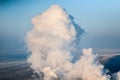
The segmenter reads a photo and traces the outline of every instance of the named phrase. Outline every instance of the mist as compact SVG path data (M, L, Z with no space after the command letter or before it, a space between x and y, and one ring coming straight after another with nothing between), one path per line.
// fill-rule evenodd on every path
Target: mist
M52 6L42 13L32 19L33 28L27 33L26 37L26 41L28 49L28 50L31 54L28 58L27 62L31 64L31 68L39 75L40 79L41 80L57 80L55 79L64 80L110 80L111 76L107 74L106 69L105 71L104 66L99 63L97 56L97 54L93 54L92 52L92 48L82 50L82 54L80 51L80 41L82 34L86 31L74 22L74 17L67 13L65 9L64 9L58 5L52 5ZM74 58L76 53L81 55L79 57L74 63L72 61ZM118 76L118 75L119 74L115 75Z

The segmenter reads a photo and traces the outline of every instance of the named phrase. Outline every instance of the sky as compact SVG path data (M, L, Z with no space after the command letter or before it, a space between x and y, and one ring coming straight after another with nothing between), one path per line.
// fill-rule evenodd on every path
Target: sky
M57 4L61 6L66 9L66 11L74 17L76 22L77 23L87 32L82 36L81 43L81 48L92 48L97 50L106 49L120 49L120 0L0 0L0 53L14 53L19 52L24 53L24 51L26 47L24 43L26 34L32 27L31 20L33 17L39 14L40 14L54 4Z

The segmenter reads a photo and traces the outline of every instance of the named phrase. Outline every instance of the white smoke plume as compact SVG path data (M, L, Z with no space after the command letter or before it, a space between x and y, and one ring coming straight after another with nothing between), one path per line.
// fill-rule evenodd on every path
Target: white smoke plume
M120 70L117 74L117 80L120 80Z
M57 5L53 5L47 10L41 14L37 16L36 16L32 19L32 23L34 27L32 29L27 35L26 38L28 49L31 53L30 57L28 58L28 62L31 63L31 67L39 74L40 78L40 80L53 80L57 79L62 80L110 80L110 77L107 75L106 74L103 69L104 68L97 60L97 55L92 54L92 49L83 49L82 53L79 59L74 63L72 63L72 59L75 57L72 55L79 51L79 46L80 38L82 34L84 31L82 28L73 21L73 17L68 14L64 9ZM42 77L44 73L44 77L42 79Z
M120 80L120 71L118 72L113 74L112 77L113 75L113 80Z

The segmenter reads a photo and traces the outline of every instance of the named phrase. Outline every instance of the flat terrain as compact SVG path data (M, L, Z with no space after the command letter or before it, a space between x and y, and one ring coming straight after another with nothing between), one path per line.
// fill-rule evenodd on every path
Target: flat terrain
M27 79L31 78L32 74L33 74L32 69L30 69L27 62L23 61L14 61L12 62L1 62L0 65L0 80L29 80Z

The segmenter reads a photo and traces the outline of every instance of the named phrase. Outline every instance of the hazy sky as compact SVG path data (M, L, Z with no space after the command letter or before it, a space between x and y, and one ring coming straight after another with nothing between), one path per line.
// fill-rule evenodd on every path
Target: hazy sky
M120 0L65 0L67 1L63 0L0 0L0 50L5 51L3 50L19 49L24 48L23 44L25 35L26 35L27 31L29 31L32 27L31 21L32 17L37 15L39 14L48 8L53 4L57 4L61 6L66 9L66 11L74 17L76 22L84 29L85 29L86 33L82 38L81 43L81 48L86 47L86 48L91 47L95 49L120 49Z

